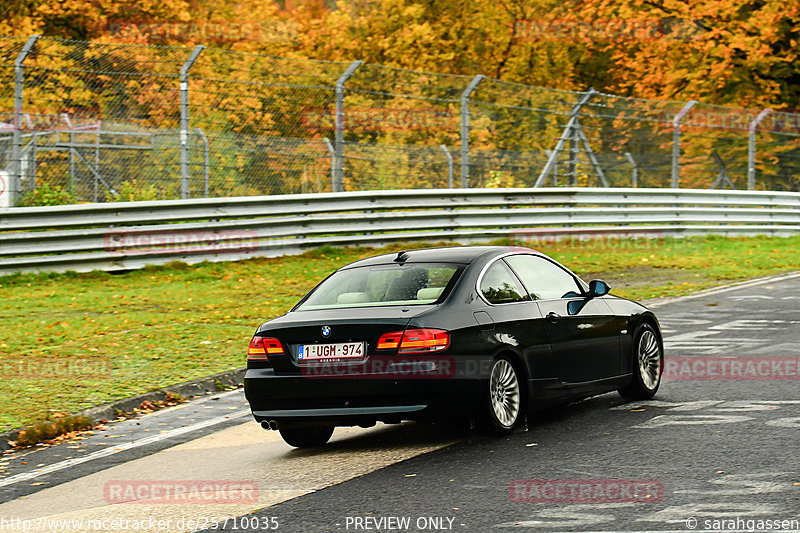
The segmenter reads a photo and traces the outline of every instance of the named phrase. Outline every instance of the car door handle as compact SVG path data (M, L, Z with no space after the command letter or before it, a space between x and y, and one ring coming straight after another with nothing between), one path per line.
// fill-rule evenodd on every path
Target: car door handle
M552 322L556 322L562 317L559 314L551 311L545 316Z

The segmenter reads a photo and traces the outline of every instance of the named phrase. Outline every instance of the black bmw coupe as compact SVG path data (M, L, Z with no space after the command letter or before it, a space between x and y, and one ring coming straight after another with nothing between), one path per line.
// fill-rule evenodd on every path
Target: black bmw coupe
M379 421L389 423L432 417L471 417L496 434L510 433L530 409L617 390L625 399L651 399L659 386L664 365L662 337L655 314L638 303L609 295L610 286L598 279L587 283L546 255L526 248L493 246L462 246L404 251L356 261L330 274L287 313L260 326L250 342L244 386L254 417L266 429L277 429L288 444L299 448L327 443L335 426L354 425L369 427Z

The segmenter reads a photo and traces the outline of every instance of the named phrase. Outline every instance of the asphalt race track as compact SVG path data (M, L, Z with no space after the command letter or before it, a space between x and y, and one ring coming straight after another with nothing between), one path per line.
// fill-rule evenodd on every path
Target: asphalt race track
M249 418L241 390L216 394L136 419L114 424L82 440L2 456L0 468L0 531L280 531L308 533L330 531L800 531L800 276L796 274L652 304L664 328L668 370L655 400L625 404L615 392L538 414L523 428L506 438L494 439L473 431L408 424L367 429L339 428L325 449L298 451L284 444L276 433L264 431ZM194 484L217 484L210 500L178 498L178 486L191 494ZM164 487L172 487L173 497L162 498Z

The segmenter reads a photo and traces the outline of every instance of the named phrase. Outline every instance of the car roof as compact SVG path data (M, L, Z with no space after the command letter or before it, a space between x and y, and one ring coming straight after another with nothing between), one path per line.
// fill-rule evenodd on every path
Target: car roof
M490 255L498 255L511 252L538 253L530 249L514 246L452 246L448 247L427 248L404 250L403 253L408 256L404 263L444 262L453 263L468 264L483 256ZM374 265L393 264L401 252L393 252L363 259L342 267L347 268Z

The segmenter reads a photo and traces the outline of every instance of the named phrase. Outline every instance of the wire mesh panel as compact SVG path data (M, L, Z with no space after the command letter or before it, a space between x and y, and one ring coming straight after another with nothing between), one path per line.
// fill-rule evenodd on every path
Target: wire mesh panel
M681 121L680 145L681 149L680 174L680 186L692 188L728 188L747 189L748 139L748 126L759 111L703 104L696 104Z
M334 107L335 82L348 63L298 60L287 58L207 49L202 52L190 70L189 89L189 112L191 128L196 138L191 147L191 196L203 195L203 178L208 167L208 191L211 196L273 194L330 191L330 153L323 139L333 136L329 128ZM204 155L202 145L208 143L208 161Z
M422 188L446 186L448 163L446 156L438 147L456 145L460 137L460 95L469 83L472 77L423 72L384 66L365 64L358 67L347 82L344 101L343 136L346 142L343 153L345 190L360 190L376 188L380 184L390 184L389 188ZM374 148L365 148L368 143ZM399 145L408 147L400 150Z
M152 198L175 198L177 183L175 177L178 166L179 85L178 72L189 51L179 47L98 44L80 41L40 38L25 61L24 96L23 149L34 160L32 181L63 187L81 201L94 201L118 198L121 191L130 191L129 196L141 196L141 188L150 188Z
M14 171L13 160L13 132L15 128L15 103L14 99L15 91L15 71L14 64L27 39L22 39L10 37L0 37L0 206L7 206L11 201L9 189L11 185L11 175Z
M753 141L753 147L755 151L754 172L755 188L763 190L792 191L800 191L800 115L783 112L770 112L761 120L754 132Z
M562 127L568 120L568 113L582 93L551 90L487 78L481 81L469 98L470 150L475 150L475 156L470 157L469 186L478 187L500 180L506 186L532 186L547 159L545 151L553 149L562 133Z

